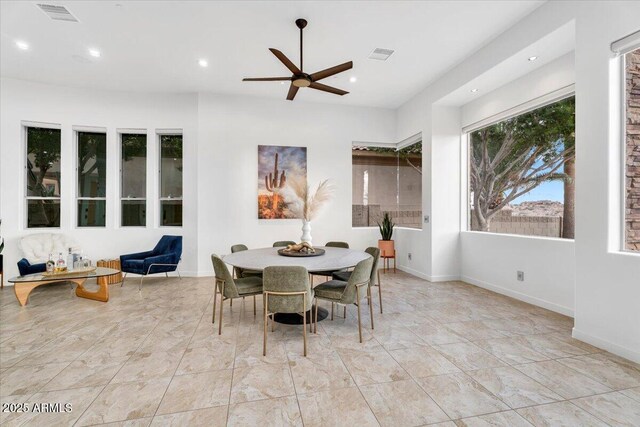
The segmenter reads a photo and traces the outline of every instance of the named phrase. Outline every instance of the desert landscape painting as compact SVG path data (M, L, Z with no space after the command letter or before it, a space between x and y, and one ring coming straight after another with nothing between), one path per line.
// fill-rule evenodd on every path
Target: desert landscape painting
M305 182L307 174L307 147L272 146L258 145L258 219L293 219L298 217L289 211L281 192L290 180L299 180Z

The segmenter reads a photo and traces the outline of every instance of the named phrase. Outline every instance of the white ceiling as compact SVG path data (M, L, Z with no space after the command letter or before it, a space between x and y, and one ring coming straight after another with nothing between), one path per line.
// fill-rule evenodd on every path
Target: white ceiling
M288 76L287 70L267 49L273 47L283 51L294 63L298 63L298 31L294 24L296 18L302 17L310 21L305 33L305 72L313 72L350 60L354 60L354 68L335 78L328 78L322 82L352 92L343 97L307 89L301 90L295 100L396 108L438 77L542 4L542 1L454 1L286 2L126 1L41 1L66 7L81 21L77 23L53 21L40 11L32 1L3 1L0 6L1 18L0 72L1 76L71 86L145 92L196 92L201 91L271 97L285 99L288 87L277 82L260 83L240 81L243 77ZM366 59L375 46L397 50L386 62ZM15 47L16 40L24 40L31 46L27 52ZM88 48L98 48L103 56L97 59L89 56ZM202 69L197 62L199 58L207 58L209 66ZM358 77L356 83L349 83L350 76Z

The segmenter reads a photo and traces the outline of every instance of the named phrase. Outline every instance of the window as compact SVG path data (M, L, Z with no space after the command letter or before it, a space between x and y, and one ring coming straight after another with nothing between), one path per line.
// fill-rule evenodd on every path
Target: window
M625 234L624 249L634 251L640 251L640 47L625 55L625 133L625 219L624 230Z
M564 99L498 122L469 133L469 214L471 230L500 233L569 238L574 238L575 132L575 98L572 96Z
M182 143L183 139L182 135L160 135L160 226L182 226L182 211L183 181L182 177L183 165Z
M397 226L421 229L422 211L422 145L421 141L399 149L392 147L386 148L376 147L356 146L352 147L352 227L363 227L376 226L385 212L389 212Z
M102 133L77 131L77 138L77 223L77 227L104 227L106 219L106 176L107 172L106 151L106 134Z
M34 127L26 127L27 153L26 182L27 228L60 227L60 166L61 144L61 131L57 129Z
M132 226L138 226L142 227L146 226L146 172L147 150L147 134L121 134L121 226L125 227Z

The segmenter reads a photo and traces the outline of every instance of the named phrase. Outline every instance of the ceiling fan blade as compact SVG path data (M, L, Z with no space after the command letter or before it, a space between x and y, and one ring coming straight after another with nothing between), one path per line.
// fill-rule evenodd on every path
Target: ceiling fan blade
M264 78L244 78L243 81L290 81L292 77L266 77Z
M348 92L340 89L315 82L312 82L309 87L315 89L335 94L340 95L344 95L350 93Z
M268 48L293 74L300 74L301 72L296 65L292 62L280 51L274 48Z
M295 86L292 84L291 83L290 88L286 99L292 101L295 97L298 91L299 87Z
M345 63L332 67L326 69L312 74L310 76L313 81L317 81L331 76L342 72L350 69L353 67L353 63L354 62L350 61Z

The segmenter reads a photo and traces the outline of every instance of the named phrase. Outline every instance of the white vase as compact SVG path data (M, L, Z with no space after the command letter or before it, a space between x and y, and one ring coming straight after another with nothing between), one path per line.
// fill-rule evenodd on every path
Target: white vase
M303 224L302 231L303 233L301 237L301 242L306 242L312 245L311 227L310 222L311 221L303 220Z

